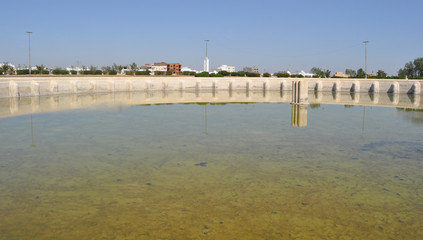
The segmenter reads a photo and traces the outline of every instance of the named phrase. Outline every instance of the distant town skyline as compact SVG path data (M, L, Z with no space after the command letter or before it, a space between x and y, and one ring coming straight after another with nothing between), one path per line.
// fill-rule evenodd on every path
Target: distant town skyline
M26 32L31 31L31 66L43 64L53 68L81 65L110 66L114 63L119 64L130 64L134 62L140 65L153 62L178 62L184 66L199 70L203 69L204 59L204 40L208 38L208 55L211 70L225 64L234 66L238 69L255 66L262 72L274 72L286 70L308 72L313 67L328 69L333 73L347 69L364 68L364 46L363 41L367 41L368 61L367 65L369 75L382 69L390 75L396 75L398 70L407 62L423 56L423 51L420 10L423 6L423 2L415 0L395 1L300 1L278 1L274 0L252 1L220 1L205 2L182 0L177 2L164 0L158 5L152 2L132 1L74 1L70 2L46 0L34 1L20 0L3 0L0 20L6 24L0 33L0 62L9 62L15 65L28 65L28 37Z

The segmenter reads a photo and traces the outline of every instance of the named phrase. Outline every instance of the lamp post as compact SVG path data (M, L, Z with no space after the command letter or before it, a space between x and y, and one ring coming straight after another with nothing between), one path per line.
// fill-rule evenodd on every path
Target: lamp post
M211 40L204 40L206 44L206 57L208 57L208 48L207 50L208 46L208 42Z
M367 79L367 43L370 41L363 41L363 42L365 45L365 79Z
M29 74L31 74L31 58L30 43L30 34L32 34L32 32L25 32L28 34L29 44Z

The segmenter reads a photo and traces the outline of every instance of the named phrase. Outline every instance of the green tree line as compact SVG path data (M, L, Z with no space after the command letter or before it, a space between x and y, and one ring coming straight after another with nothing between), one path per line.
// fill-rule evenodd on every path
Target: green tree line
M423 57L421 58L417 58L413 61L411 61L405 64L404 68L401 68L398 72L398 77L403 78L407 77L410 78L422 78L423 76Z

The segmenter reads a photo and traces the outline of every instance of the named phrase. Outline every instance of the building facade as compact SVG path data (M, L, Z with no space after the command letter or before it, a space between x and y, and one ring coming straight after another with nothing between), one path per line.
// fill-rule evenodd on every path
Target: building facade
M167 63L167 67L168 71L172 71L174 75L175 74L180 74L181 70L181 64L179 63Z
M244 67L243 71L245 72L254 73L259 73L258 67Z
M347 74L345 74L342 72L336 72L334 75L334 77L347 78L351 76Z
M223 65L219 67L218 66L217 71L224 71L231 72L235 72L235 66L234 66Z
M151 70L154 71L172 71L174 75L175 74L180 74L181 70L181 64L179 63L172 63L160 62L156 62L151 66Z
M151 67L151 69L153 72L158 71L168 71L167 64L168 63L163 62L159 62L161 63L154 63Z

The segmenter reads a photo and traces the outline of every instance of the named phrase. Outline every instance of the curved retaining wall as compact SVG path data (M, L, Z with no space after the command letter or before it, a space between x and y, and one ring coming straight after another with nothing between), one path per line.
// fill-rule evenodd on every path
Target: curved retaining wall
M292 91L293 82L304 81L308 82L308 90L320 92L354 92L395 93L422 94L422 89L423 81L419 80L380 80L370 79L366 80L362 79L324 79L270 78L243 78L239 77L211 78L177 77L116 77L0 77L0 97L13 97L67 94L92 93L113 92L180 90L188 91L211 90L236 90L243 89L248 91L267 90Z

